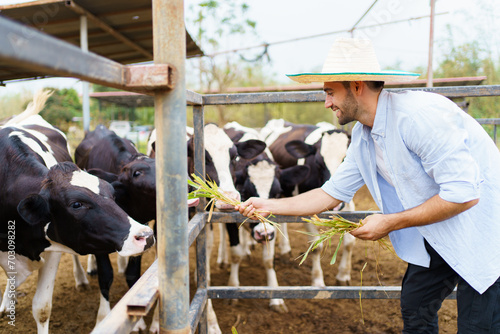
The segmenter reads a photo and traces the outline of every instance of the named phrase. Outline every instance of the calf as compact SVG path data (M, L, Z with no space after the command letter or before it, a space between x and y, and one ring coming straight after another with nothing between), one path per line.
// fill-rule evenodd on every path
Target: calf
M295 166L282 170L268 157L266 151L252 159L240 159L235 169L236 179L236 189L240 192L243 202L251 197L272 198L281 198L283 193L281 186L281 182L292 182L299 183L307 177L309 169L307 166ZM239 286L239 266L243 257L248 254L249 256L249 250L244 248L248 243L244 229L239 229L236 223L226 223L231 249L231 258L232 262L228 286ZM259 237L261 233L257 229L261 224L247 222L243 225L250 225L253 238L263 244L263 261L267 274L267 284L271 287L277 287L278 283L276 273L274 269L274 256L275 238L263 243L264 239ZM244 127L235 122L227 123L224 128L229 137L235 142L242 142L253 139L259 139L258 134L255 130ZM288 311L283 299L271 299L270 304L271 309L278 312L286 312ZM259 228L265 231L264 227Z
M116 251L120 254L128 256L139 254L154 244L153 231L130 218L113 200L113 188L107 183L81 170L71 162L58 162L54 153L58 148L49 144L48 137L40 131L12 125L16 122L8 122L0 131L0 221L0 264L10 278L0 308L0 312L9 312L15 301L15 290L34 270L39 270L37 287L33 302L33 315L37 324L38 333L48 333L53 287L61 252L81 255L90 253L107 254ZM36 114L40 111L48 95L35 95Z
M287 123L282 120L272 120L261 130L266 136L266 142L277 164L284 168L296 165L304 165L309 167L310 171L309 176L296 187L284 187L285 196L301 193L320 187L326 182L344 159L349 144L350 138L346 131L335 129L334 125L324 122L316 126ZM350 277L352 250L354 243L354 237L347 233L343 241L343 252L336 278L339 284L347 286L350 282ZM312 252L312 286L324 286L323 273L320 262L321 245L316 252ZM287 238L283 238L284 244L280 251L285 252L290 252L290 246ZM312 224L304 224L309 233L317 234L317 228ZM354 212L354 205L351 201L346 208Z
M156 218L156 194L155 171L155 160L139 153L133 144L128 140L120 137L102 125L98 125L94 131L87 133L84 139L75 150L75 160L79 167L87 170L92 174L110 183L114 187L116 203L138 222L147 226L148 222ZM96 254L95 258L99 283L101 294L99 311L97 317L97 324L110 312L109 291L113 281L113 270L108 254ZM137 281L141 274L141 255L128 259L118 257L119 271L125 273L127 283L130 287ZM88 271L95 274L95 267L92 256L89 260ZM141 321L138 326L142 328L146 326Z

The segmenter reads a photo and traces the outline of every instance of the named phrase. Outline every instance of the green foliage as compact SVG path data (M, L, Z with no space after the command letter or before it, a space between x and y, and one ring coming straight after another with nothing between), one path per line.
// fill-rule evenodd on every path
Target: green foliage
M67 89L60 89L48 88L55 91L47 101L46 106L40 114L46 121L64 131L68 131L69 123L72 121L73 117L81 115L82 107L77 91L73 88Z
M18 93L5 95L0 97L0 122L9 118L22 112L27 104L31 99L28 95L26 91L22 93Z
M499 69L491 57L491 51L481 46L478 40L454 47L451 41L449 47L450 51L439 65L438 69L434 73L434 77L438 78L486 76L484 84L489 85L499 84ZM468 113L475 118L495 118L499 117L498 105L500 104L500 97L470 97L465 99L469 102ZM483 127L493 137L494 127L486 125Z
M206 55L215 54L220 50L220 41L238 41L251 35L255 35L256 22L247 17L249 7L243 0L209 0L199 2L197 6L191 6L189 12L193 18L187 17L187 21L196 27L196 41ZM243 82L248 72L248 64L243 62L241 58L231 52L217 57L203 57L193 64L193 71L198 73L198 82L191 85L198 85L198 91L205 91L216 90L224 93L228 87L235 87L235 81ZM224 111L219 108L219 122L225 121ZM258 62L262 56L253 65L258 66Z
M103 102L101 103L95 99L91 99L90 112L92 121L91 122L91 128L95 127L98 124L103 124L109 127L109 123L114 120L126 120L138 122L138 124L145 125L154 124L154 113L153 108L133 108L121 105ZM91 89L95 92L102 92L119 91L119 90L105 86L94 84ZM143 111L142 109L147 109L147 111ZM142 121L148 121L145 123Z

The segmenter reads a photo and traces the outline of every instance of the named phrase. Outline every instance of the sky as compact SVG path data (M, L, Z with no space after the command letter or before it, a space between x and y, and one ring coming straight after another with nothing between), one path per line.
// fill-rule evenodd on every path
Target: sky
M368 13L358 24L353 37L371 38L381 66L385 69L397 67L401 70L411 71L418 67L427 68L429 49L429 36L430 18L407 20L430 15L430 0L357 0L353 1L327 0L246 0L249 7L248 17L256 22L256 37L250 36L235 38L228 37L220 41L220 50L232 50L269 43L268 53L271 61L266 64L266 71L278 82L285 84L291 82L284 75L294 73L320 71L331 44L339 37L350 37L351 33L345 32L284 43L279 42L325 33L350 30L374 2L376 2ZM436 0L433 61L434 69L450 47L450 39L455 46L468 41L477 40L487 45L498 60L499 38L495 32L500 30L500 2L495 0ZM59 88L72 87L80 91L82 86L77 79L54 79L8 83L6 87L0 87L0 95L23 91L33 92L43 87L50 86ZM191 23L193 15L192 5L197 3L201 0L185 0L186 27L193 37L195 28ZM263 47L240 52L243 57L250 59L263 52ZM20 3L26 1L0 0L0 4ZM187 60L188 71L195 60ZM397 24L387 24L394 21L405 21ZM374 25L380 25L366 29L360 28Z

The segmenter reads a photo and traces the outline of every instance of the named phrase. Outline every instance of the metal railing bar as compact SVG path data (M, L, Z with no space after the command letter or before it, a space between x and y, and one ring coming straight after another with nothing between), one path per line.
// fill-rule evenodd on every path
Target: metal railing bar
M203 96L200 94L190 90L186 90L186 95L187 105L203 105Z
M188 222L188 245L191 246L193 242L194 242L201 231L204 227L206 223L206 216L204 212L200 212L195 214L192 219Z
M249 220L238 212L212 212L211 223L242 223ZM381 212L375 211L351 211L353 212L343 211L338 212L336 211L328 211L318 214L319 217L324 218L328 218L333 215L337 215L352 221L358 221L365 218L368 215ZM301 223L303 222L302 218L310 218L310 216L292 216L277 215L270 217L268 217L271 221L279 223Z
M208 297L212 299L271 299L275 298L288 299L359 299L361 294L361 299L399 299L401 292L401 286L330 286L319 288L320 287L288 286L273 287L259 286L244 286L236 287L212 286L208 288ZM446 299L456 299L456 292L455 289Z
M323 91L311 91L303 92L298 91L294 92L280 92L258 93L215 94L211 94L203 95L203 104L207 105L251 104L274 103L320 102L324 102L325 94ZM439 87L396 88L388 88L387 91L396 92L404 91L408 90L413 91L425 91L432 92L443 95L450 98L469 97L500 96L500 85L477 85L475 86L461 86Z
M192 333L195 333L197 327L200 321L203 312L206 308L206 304L208 299L208 294L207 289L201 289L199 287L191 301L189 312L190 324Z

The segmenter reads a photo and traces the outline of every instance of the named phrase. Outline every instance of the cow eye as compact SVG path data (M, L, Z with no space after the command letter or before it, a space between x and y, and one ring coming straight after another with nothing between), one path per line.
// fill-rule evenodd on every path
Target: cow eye
M133 177L137 177L141 175L142 175L142 171L138 171L140 170L136 171L133 173Z
M81 208L83 206L81 202L73 202L71 205L72 208L75 209Z

